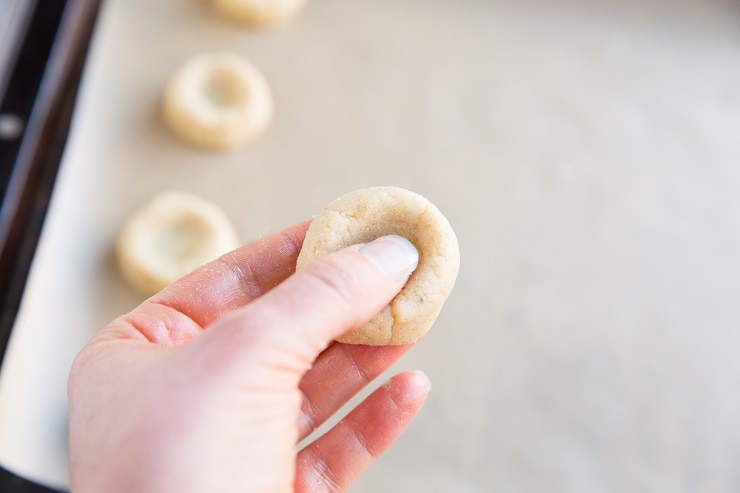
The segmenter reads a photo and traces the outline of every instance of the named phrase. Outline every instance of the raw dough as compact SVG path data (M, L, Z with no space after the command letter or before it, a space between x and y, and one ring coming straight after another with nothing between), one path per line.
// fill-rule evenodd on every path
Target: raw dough
M337 338L340 342L371 345L408 344L416 341L426 333L438 315L444 302L453 288L459 268L459 248L455 234L447 220L437 208L425 198L413 192L397 187L373 187L352 192L335 199L317 215L310 226L297 261L297 269L326 254L354 244L365 243L382 236L392 234L403 236L414 244L419 252L418 266L400 293L370 322Z
M213 4L216 9L230 18L259 27L267 27L285 23L294 17L303 6L306 0L213 0Z
M261 135L272 121L274 110L273 97L267 80L255 65L241 56L230 53L204 53L196 56L185 62L173 75L167 84L163 95L162 112L164 120L175 133L186 141L200 147L213 150L231 150L246 144Z
M119 268L126 281L143 295L150 296L200 266L238 247L240 242L235 229L226 215L218 206L200 197L179 191L168 191L160 194L128 218L119 233L116 245L116 255Z

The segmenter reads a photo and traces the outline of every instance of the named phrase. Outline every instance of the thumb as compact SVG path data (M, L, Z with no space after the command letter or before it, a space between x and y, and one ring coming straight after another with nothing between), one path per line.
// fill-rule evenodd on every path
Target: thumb
M343 333L359 326L372 318L399 292L418 263L419 257L417 250L409 241L399 236L391 235L382 237L363 245L355 245L327 255L313 262L258 299L216 322L199 337L200 341L210 348L211 356L223 364L234 362L241 370L258 362L290 368L302 373L328 343Z

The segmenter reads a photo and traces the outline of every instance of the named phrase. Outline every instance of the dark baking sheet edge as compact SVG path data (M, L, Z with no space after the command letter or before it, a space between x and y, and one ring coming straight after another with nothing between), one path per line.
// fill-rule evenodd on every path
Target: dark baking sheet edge
M66 141L75 104L77 91L101 2L101 0L68 0L56 2L48 1L39 2L37 8L62 8L57 30L52 34L50 52L43 71L43 76L27 119L26 129L18 151L7 193L3 201L3 230L0 235L0 366L9 340L31 264L41 231ZM17 476L0 465L0 490L4 493L46 493L55 491Z

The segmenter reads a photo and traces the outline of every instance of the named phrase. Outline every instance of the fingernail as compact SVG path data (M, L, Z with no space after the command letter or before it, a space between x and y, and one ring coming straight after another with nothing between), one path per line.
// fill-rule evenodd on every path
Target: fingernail
M412 243L400 236L396 235L387 235L379 238L362 246L358 251L370 259L391 279L396 282L400 282L404 280L416 269L419 258L418 252Z
M426 388L427 394L431 391L432 385L430 378L424 372L420 370L416 370L415 373L421 377L424 382Z

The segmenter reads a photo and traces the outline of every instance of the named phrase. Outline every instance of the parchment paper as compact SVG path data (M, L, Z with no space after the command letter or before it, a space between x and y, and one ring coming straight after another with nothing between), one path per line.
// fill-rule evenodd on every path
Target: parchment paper
M395 369L422 368L435 383L427 405L405 436L354 486L353 492L683 492L740 490L740 360L740 310L738 282L740 275L740 7L732 1L582 2L503 2L472 0L313 0L293 23L275 31L253 31L221 19L201 0L107 0L102 13L53 201L0 379L0 464L24 476L59 488L67 485L65 379L72 359L81 345L108 321L141 301L118 277L110 247L123 219L157 192L171 188L194 192L222 205L246 242L309 217L336 196L356 188L385 184L401 185L429 197L448 217L461 243L462 267L457 286L431 333ZM249 57L262 68L275 90L277 118L263 140L235 154L217 155L192 150L173 138L158 118L158 98L166 78L188 56L208 50L231 50Z

